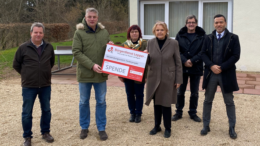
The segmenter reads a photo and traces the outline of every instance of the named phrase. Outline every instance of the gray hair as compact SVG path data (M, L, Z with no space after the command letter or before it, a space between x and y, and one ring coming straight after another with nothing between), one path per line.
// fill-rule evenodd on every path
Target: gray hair
M33 28L36 27L42 27L43 29L43 34L45 32L45 28L43 24L39 22L34 22L36 23L33 23L30 29L30 32L33 32Z
M196 24L198 22L196 16L194 15L190 15L186 17L186 24L188 21L188 19L193 19L194 17Z
M97 14L98 16L98 11L94 8L87 8L86 10L86 14L85 14L86 16L89 12L93 12Z

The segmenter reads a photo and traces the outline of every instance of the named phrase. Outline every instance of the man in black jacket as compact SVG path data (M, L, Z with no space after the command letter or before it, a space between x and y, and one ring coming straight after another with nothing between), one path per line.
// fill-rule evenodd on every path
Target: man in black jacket
M185 93L188 81L188 78L190 78L190 89L191 93L190 98L189 112L190 118L197 122L201 122L201 120L197 115L198 96L198 92L199 88L200 78L203 74L203 63L200 54L199 54L201 50L205 36L205 32L202 28L197 26L197 18L193 15L187 17L186 22L186 26L181 29L178 33L176 37L176 39L179 43L180 51L181 58L183 66L183 83L180 87L178 91L176 107L176 113L172 118L173 121L176 121L182 118L183 109L185 101Z
M23 136L25 140L24 142L24 146L31 146L32 130L31 132L32 126L32 117L33 107L37 94L41 105L42 114L40 124L42 137L45 141L50 142L54 141L53 137L49 134L50 130L51 112L50 106L51 92L51 68L53 67L55 59L54 53L53 46L43 40L44 34L44 27L42 23L37 22L32 24L31 29L31 39L27 42L23 43L18 49L15 55L13 62L13 67L20 75L21 73L22 89L23 102L22 111L22 124L24 132Z
M203 128L201 131L201 135L206 135L210 130L209 126L210 122L211 114L212 104L218 84L221 88L224 99L226 106L227 115L229 120L229 133L230 137L234 139L238 137L235 131L236 118L235 109L235 105L233 100L234 96L233 95L233 91L237 91L239 90L236 77L236 68L235 63L239 60L240 56L240 45L238 36L234 34L229 32L226 28L226 19L223 15L219 14L214 17L214 24L215 30L205 38L204 44L202 50L202 58L205 64L204 78L203 83L203 89L206 89L205 93L205 97L203 109Z

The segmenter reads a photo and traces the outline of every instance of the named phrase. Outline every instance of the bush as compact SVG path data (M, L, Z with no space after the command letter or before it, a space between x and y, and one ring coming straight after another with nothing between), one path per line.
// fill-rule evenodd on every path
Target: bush
M128 23L125 21L111 21L113 22L109 21L105 21L100 23L105 26L106 30L110 33L108 34L115 34L119 33L126 32L128 28Z
M32 24L30 23L15 23L11 24L0 24L0 50L4 50L5 49L19 46L21 44L26 41L30 39L30 28ZM58 41L62 41L68 39L68 34L70 30L70 28L68 24L64 23L54 23L52 24L44 24L45 28L45 33L44 40L48 41L49 42Z

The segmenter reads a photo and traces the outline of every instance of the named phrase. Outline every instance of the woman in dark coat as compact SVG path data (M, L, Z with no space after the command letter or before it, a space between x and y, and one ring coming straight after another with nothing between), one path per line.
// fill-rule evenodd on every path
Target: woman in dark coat
M143 106L144 96L144 88L146 75L146 71L145 69L142 82L139 82L132 80L119 77L119 78L125 85L125 89L127 96L128 105L130 112L131 115L130 116L129 122L133 122L137 123L141 122L141 118ZM145 50L147 45L147 41L143 40L141 31L138 25L133 25L128 29L127 34L127 40L121 45L124 47L141 51L143 51Z
M167 25L163 22L158 21L153 28L153 32L156 37L148 41L147 48L149 55L147 63L149 68L148 70L146 100L146 105L149 105L152 99L154 100L155 127L150 131L150 135L154 135L161 130L160 126L161 122L161 118L163 115L165 130L164 137L169 138L171 134L171 104L176 104L177 94L177 89L182 83L182 65L180 57L178 42L172 39L168 36L168 32Z

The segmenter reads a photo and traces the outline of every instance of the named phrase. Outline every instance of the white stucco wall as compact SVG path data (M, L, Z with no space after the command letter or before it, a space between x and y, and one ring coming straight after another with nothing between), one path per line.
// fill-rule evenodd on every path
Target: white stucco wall
M237 70L248 71L253 71L260 72L260 35L259 31L260 25L260 21L259 10L260 0L249 0L251 1L243 0L234 0L233 13L233 32L239 36L241 48L241 57L238 63L237 64Z
M138 2L140 1L136 0L129 0L130 4L129 2L129 12L130 16L129 14L130 20L129 19L130 23L130 26L136 24L138 24L138 17L139 19L138 12Z
M260 27L260 19L259 12L260 0L233 0L233 33L237 34L239 36L241 48L241 55L240 59L237 63L237 71L241 71L260 72L260 35L259 31ZM129 8L130 10L130 25L137 24L138 24L138 4L139 0L130 0Z

